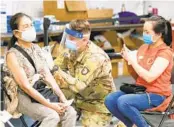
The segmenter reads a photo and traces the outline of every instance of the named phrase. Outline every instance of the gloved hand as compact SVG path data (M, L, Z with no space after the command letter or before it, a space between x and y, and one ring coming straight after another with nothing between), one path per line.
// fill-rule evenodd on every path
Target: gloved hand
M64 79L60 74L59 71L55 71L54 73L54 77L56 81L60 88L68 88L68 85Z

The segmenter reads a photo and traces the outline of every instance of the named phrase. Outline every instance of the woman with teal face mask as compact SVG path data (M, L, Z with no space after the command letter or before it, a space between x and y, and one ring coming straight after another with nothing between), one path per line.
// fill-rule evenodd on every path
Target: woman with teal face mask
M154 41L153 38L155 35L151 35L144 33L143 34L143 40L145 44L152 44L156 42L160 37L158 38Z
M169 43L171 40L171 31L168 31L168 28L170 28L170 23L161 17L161 19L158 23L158 24L155 25L155 22L156 21L146 21L144 25L143 38L144 43L147 44L157 45L161 43L167 43L165 44L169 45ZM154 25L156 26L155 28Z
M105 104L109 111L116 117L124 123L128 127L132 127L134 124L138 127L149 127L148 123L145 120L140 113L140 111L150 110L151 111L166 111L167 106L162 107L161 104L165 105L169 104L172 97L172 89L170 79L171 79L171 75L173 64L173 53L170 47L172 41L171 28L170 22L166 21L165 19L160 16L152 16L145 22L144 27L143 36L144 44L138 50L136 59L131 55L131 51L126 48L126 45L122 50L122 57L127 61L125 62L131 64L127 67L132 69L131 75L135 78L136 82L135 85L147 87L146 88L145 92L141 93L137 93L127 94L123 91L119 91L112 93L107 96L105 100Z

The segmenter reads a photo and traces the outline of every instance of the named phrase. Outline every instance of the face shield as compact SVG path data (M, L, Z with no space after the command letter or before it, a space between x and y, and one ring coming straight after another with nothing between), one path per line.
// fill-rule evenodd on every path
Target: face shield
M89 34L84 34L75 30L72 30L69 26L69 24L66 24L63 34L62 39L60 45L61 43L61 46L65 47L63 48L68 48L70 50L74 51L78 50L78 48L75 41L72 41L70 38L72 37L76 39L74 40L78 40L77 41L82 39L86 36L89 36Z

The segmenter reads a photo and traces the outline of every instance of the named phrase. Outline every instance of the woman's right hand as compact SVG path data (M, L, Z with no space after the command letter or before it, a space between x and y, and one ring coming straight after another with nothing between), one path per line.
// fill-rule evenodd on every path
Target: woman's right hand
M63 104L57 103L51 103L51 108L57 112L58 114L63 115L65 112L66 108L63 106L61 105Z

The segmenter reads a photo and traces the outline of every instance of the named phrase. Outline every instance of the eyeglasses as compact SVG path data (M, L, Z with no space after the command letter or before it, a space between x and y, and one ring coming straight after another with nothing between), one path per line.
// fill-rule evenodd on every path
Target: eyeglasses
M35 25L32 23L30 24L24 24L19 26L20 29L23 30L33 27Z

